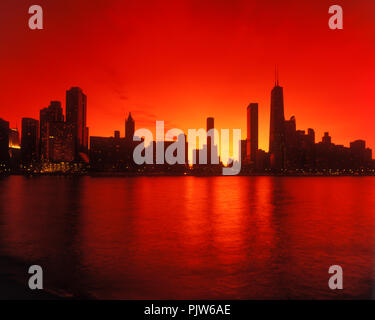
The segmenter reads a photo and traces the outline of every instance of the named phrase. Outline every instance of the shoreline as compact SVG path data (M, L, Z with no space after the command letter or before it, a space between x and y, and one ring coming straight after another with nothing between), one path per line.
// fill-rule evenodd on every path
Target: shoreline
M123 172L101 172L79 173L67 173L58 172L54 173L13 173L1 174L0 172L0 177L17 176L33 177L46 176L55 176L78 177L132 177L136 178L141 177L375 177L375 173L365 173L361 174L359 173L355 174L339 173L333 174L335 173L291 173L287 174L277 173L263 173L241 174L233 175L211 174L176 174L156 173L138 174Z

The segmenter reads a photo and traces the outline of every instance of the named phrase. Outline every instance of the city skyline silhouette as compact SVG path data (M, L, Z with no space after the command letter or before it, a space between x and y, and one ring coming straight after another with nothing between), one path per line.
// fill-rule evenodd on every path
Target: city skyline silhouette
M87 121L88 108L86 95L80 87L71 87L66 93L66 111L64 116L61 101L51 101L49 107L41 109L39 119L22 118L21 142L17 145L17 130L11 129L7 121L0 119L2 124L1 137L2 144L1 159L5 164L7 160L13 171L38 172L45 172L46 164L54 167L60 163L73 163L90 164L91 169L107 171L111 169L138 172L137 165L164 164L164 145L169 146L177 141L166 141L163 132L163 160L156 160L159 146L157 141L147 146L143 141L144 136L134 139L137 124L130 112L125 122L125 137L121 138L120 131L116 129L112 138L90 136ZM191 149L190 144L196 142L188 139L186 135L174 138L184 140L183 148L183 164L193 166L198 174L218 174L218 165L224 166L233 165L230 160L241 163L248 168L241 173L273 172L294 173L299 170L315 173L332 170L346 174L352 174L359 169L366 174L374 173L375 167L371 149L366 146L365 140L350 141L350 147L334 144L327 130L319 143L316 139L314 128L308 128L307 133L297 128L295 115L287 121L285 117L283 88L280 84L278 72L275 68L275 82L271 94L271 109L269 133L270 148L268 152L259 148L259 103L251 102L247 108L247 138L240 142L238 154L234 154L233 141L228 148L232 148L232 155L227 155L223 163L219 160L223 157L224 140L214 142L213 136L200 137L199 144ZM138 144L144 144L146 155L149 148L154 160L143 162L133 158ZM187 168L180 167L177 171L170 169L171 164L166 167L153 167L151 171L175 174L186 174ZM207 134L215 128L215 117L207 117ZM220 157L212 163L215 155ZM208 164L205 168L198 166ZM54 172L61 169L50 169Z

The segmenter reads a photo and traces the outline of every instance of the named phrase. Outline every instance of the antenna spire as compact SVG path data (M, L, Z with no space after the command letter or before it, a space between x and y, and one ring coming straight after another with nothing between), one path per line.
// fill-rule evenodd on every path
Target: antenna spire
M276 87L277 77L277 67L275 64L275 76L274 74L275 78L275 85Z
M275 76L276 86L279 86L279 69L277 65L276 64L275 71Z

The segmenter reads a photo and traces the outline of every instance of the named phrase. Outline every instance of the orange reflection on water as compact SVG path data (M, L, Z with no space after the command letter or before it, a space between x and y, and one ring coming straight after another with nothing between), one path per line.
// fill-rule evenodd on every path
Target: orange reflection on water
M8 177L0 180L0 249L2 253L20 258L31 264L37 262L44 266L47 279L46 285L74 293L87 293L100 298L157 299L278 298L371 298L374 281L375 207L375 178L343 178L220 177L202 178L189 177L119 178ZM335 292L328 289L328 267L334 264L340 264L344 270L344 291Z

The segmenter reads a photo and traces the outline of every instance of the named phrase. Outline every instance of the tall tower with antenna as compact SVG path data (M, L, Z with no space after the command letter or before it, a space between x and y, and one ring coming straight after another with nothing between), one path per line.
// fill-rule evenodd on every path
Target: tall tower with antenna
M280 170L285 168L286 160L286 152L285 129L285 125L283 92L283 88L279 84L278 69L276 65L275 70L275 85L271 92L271 106L270 127L269 146L269 150L271 161L271 168L276 170Z

